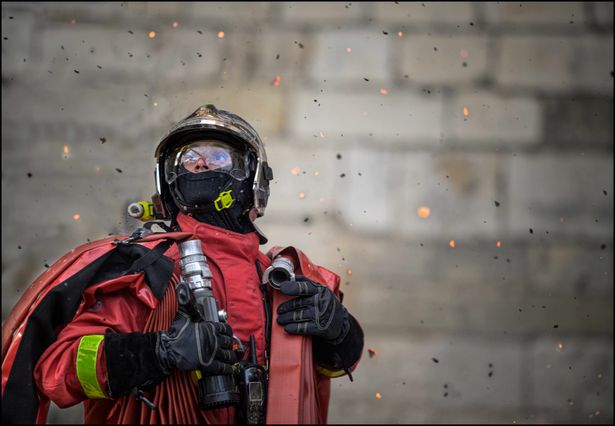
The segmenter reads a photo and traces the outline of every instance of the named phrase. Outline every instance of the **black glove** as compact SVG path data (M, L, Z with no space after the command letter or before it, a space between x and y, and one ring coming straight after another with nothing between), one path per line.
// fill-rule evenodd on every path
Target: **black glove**
M229 375L233 374L232 367L237 361L236 355L232 350L232 338L233 334L230 326L226 323L206 321L194 322L181 309L168 331L159 332L157 351L161 366L168 372L175 369L186 371L200 369L205 373L211 375Z
M280 286L280 291L285 294L299 297L283 303L278 308L278 323L285 326L287 332L295 334L306 334L314 336L313 341L313 350L314 358L317 364L333 371L342 369L346 371L352 381L350 369L360 357L364 342L364 335L356 320L348 312L332 291L325 286L314 282L300 275L296 275L296 281L283 282Z
M109 394L113 398L126 394L136 387L140 388L155 385L173 370L192 371L200 368L204 373L213 375L232 374L232 364L237 362L236 356L232 349L232 332L229 324L204 321L196 323L192 321L181 308L169 330L149 333L106 333L104 343L108 376Z
M278 315L277 322L284 327L287 333L312 335L334 345L344 340L350 328L348 312L335 295L328 287L314 282L304 276L296 275L296 281L283 282L280 286L280 291L284 294L298 297L280 304L277 311Z

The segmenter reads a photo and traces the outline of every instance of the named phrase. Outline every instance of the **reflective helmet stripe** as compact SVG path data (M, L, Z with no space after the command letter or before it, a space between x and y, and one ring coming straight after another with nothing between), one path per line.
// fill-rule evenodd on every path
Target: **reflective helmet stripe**
M103 335L88 335L82 337L79 345L76 360L76 368L79 381L87 397L91 399L101 399L106 397L102 390L98 381L96 371L97 361L97 357L100 345L104 337Z
M336 370L336 371L325 368L320 366L316 366L316 370L320 373L330 378L333 378L340 377L346 374L347 373L343 370Z

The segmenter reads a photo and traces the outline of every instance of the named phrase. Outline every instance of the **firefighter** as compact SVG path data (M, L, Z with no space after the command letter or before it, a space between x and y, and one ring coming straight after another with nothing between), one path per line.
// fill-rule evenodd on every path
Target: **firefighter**
M3 422L44 422L49 399L62 408L83 402L85 423L234 423L246 421L235 404L204 410L199 405L195 374L236 375L238 362L249 355L236 349L253 346L253 359L266 370L266 421L277 423L326 423L330 378L352 374L363 350L363 333L356 319L343 307L338 276L322 266L312 264L306 255L293 247L272 249L266 256L258 248L268 240L253 221L265 213L272 174L262 141L251 125L237 115L206 104L173 127L156 149L156 193L153 198L158 218L170 220L169 232L87 245L68 265L58 263L49 269L57 271L36 281L45 296L28 302L34 307L13 322L14 312L3 325ZM218 304L228 312L226 322L197 321L179 307L175 291L180 273L178 245L171 242L185 235L200 239L212 273L212 288ZM263 284L263 272L271 265L273 256L282 252L294 258L299 270L294 281L283 282L277 291ZM5 332L14 338L5 344Z

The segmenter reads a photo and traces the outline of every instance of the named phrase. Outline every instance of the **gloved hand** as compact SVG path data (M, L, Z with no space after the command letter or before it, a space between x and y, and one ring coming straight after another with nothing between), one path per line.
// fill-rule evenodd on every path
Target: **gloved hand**
M157 355L161 365L167 374L172 370L176 369L184 371L189 371L200 369L206 374L215 375L232 374L232 365L238 361L232 349L232 338L233 334L230 326L226 323L206 321L193 322L181 308L168 331L159 331L157 346Z
M148 387L158 383L173 370L191 371L200 368L206 374L216 375L223 374L232 374L232 364L237 362L236 356L232 349L232 332L229 324L204 321L196 323L192 321L181 308L168 330L148 333L114 333L107 331L104 340L109 391L109 395L113 398L129 393L136 387Z
M296 281L283 282L280 286L280 291L284 294L298 297L280 304L277 311L278 315L277 323L284 326L287 333L311 335L322 339L326 342L334 345L340 343L346 336L350 328L348 312L335 295L328 287L317 283L301 275L295 275Z

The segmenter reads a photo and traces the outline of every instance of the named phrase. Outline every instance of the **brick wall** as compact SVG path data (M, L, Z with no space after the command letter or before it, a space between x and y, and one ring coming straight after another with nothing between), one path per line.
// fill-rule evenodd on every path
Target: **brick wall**
M613 6L606 2L528 3L400 2L124 3L2 3L2 311L4 319L28 283L65 252L87 240L133 229L138 224L125 216L127 203L153 194L153 150L172 124L206 102L236 112L252 123L265 140L275 176L267 214L258 223L274 244L294 244L341 275L346 304L364 325L366 344L379 354L372 358L366 351L352 383L345 379L334 380L330 420L337 423L499 422L504 423L608 423L613 421ZM51 411L51 422L80 422L80 407ZM429 207L429 217L419 216L420 207Z

